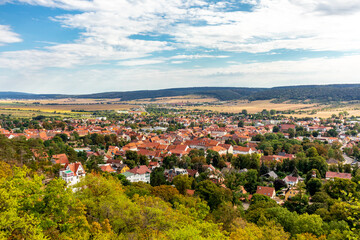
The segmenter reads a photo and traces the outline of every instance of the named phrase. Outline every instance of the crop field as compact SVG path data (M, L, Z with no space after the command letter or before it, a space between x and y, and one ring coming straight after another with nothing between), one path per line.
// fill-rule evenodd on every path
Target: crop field
M308 117L306 116L312 117L317 116L315 117L326 118L330 117L334 114L338 116L340 112L342 112L346 111L348 114L348 116L356 116L354 117L360 116L360 104L350 104L345 106L339 107L335 107L321 106L317 108L312 108L317 112L312 114L308 112L300 112L295 114L291 114L291 116L298 117Z
M75 102L71 102L64 103L64 101L58 100L53 100L55 101L50 100L38 101L34 102L33 100L29 101L0 101L0 108L5 110L26 110L48 112L63 112L65 113L73 111L81 111L79 110L87 111L110 110L128 110L132 108L138 106L124 103L120 104L118 103L114 103L110 101L106 102L100 101L102 102L93 102L94 100L85 101L82 99L81 103L79 102L73 103Z
M250 113L255 113L260 112L264 109L270 110L272 109L280 111L291 110L309 110L314 108L315 104L305 104L283 103L273 103L269 100L262 101L255 101L251 102L245 101L239 101L231 102L220 105L196 106L198 107L188 107L188 109L195 109L208 110L222 112L228 112L235 113L243 111L241 110L246 110Z
M206 96L192 95L188 95L186 96L166 97L150 99L142 99L130 101L127 101L127 103L132 104L136 104L140 103L144 104L148 104L155 103L153 104L160 103L166 103L170 104L183 103L206 103L215 102L219 101L215 98L211 98Z
M14 117L24 118L28 118L35 117L39 115L42 115L50 117L58 117L62 118L67 117L79 117L85 113L81 113L66 111L42 111L38 110L20 109L12 109L0 108L0 115L10 115Z
M255 113L260 112L264 109L269 110L273 109L279 111L295 111L295 113L285 115L289 116L298 117L317 117L326 118L330 117L334 114L337 115L341 112L346 111L349 116L360 116L360 103L341 103L341 106L336 106L320 104L307 103L292 103L288 102L282 103L273 103L269 100L264 101L255 101L251 102L247 101L236 101L228 102L224 104L211 104L204 106L184 107L187 109L192 109L209 110L213 111L222 112L238 113L242 111L242 110L246 110L250 113Z
M83 111L115 110L128 110L133 107L137 107L135 105L121 104L105 104L83 105L72 105L68 104L70 105L35 105L13 106L2 106L2 108L9 109L29 110L38 111L36 110L47 112L55 112L53 111L62 112L71 112L71 110L78 111L85 110Z
M49 116L56 117L80 117L85 114L84 111L87 112L107 110L128 110L134 107L138 107L135 105L131 105L123 103L122 104L116 103L120 99L111 99L105 100L99 99L56 99L54 100L0 100L0 114L9 115L9 114L15 117L23 117L27 118L32 117L39 115Z
M214 98L210 98L202 96L190 95L192 96L185 96L138 100L122 102L118 99L74 99L34 100L0 100L0 114L9 114L20 117L32 117L38 115L69 117L70 116L74 117L83 115L86 112L110 110L128 110L141 107L150 104L169 104L169 107L174 107L173 104L182 103L191 103L198 104L205 103L201 106L186 106L181 108L192 110L196 109L223 112L239 113L243 110L247 110L250 114L260 112L264 109L269 110L273 109L279 111L296 111L286 115L297 117L318 117L327 118L334 114L338 115L340 112L347 111L350 116L360 116L360 103L342 103L338 106L325 105L310 103L293 103L289 102L279 103L274 103L269 100L251 102L242 100L237 101L221 102Z
M121 99L84 99L68 98L65 98L61 99L55 99L35 100L1 100L0 98L0 105L12 105L31 104L35 104L33 103L49 105L50 104L70 105L87 104L105 104L110 103L117 102Z

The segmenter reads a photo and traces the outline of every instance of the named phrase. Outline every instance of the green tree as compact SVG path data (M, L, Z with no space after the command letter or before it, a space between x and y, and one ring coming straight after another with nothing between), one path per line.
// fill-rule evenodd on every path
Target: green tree
M315 193L320 191L322 186L322 181L320 179L316 178L313 178L309 180L306 185L306 188L310 195L314 195Z
M323 229L324 223L320 216L315 214L313 215L308 215L306 212L305 214L299 215L298 219L295 223L295 232L298 233L311 233L317 236L319 236L325 233Z
M164 168L169 169L174 167L178 161L178 157L174 154L170 155L172 156L165 156L163 160L163 164Z
M149 161L148 157L144 155L140 155L139 158L139 163L140 165L144 165L148 166L149 165Z
M97 165L102 164L104 164L104 160L102 156L97 156L93 155L86 161L85 165L88 172L94 171L97 172L101 172L101 170L99 166Z
M220 160L220 156L218 152L211 150L207 150L206 160L208 164L212 164L213 166L218 167Z
M150 175L150 185L152 186L156 186L165 185L166 183L166 179L164 175L164 170L161 166L161 168L157 168L153 169Z
M174 177L173 182L173 183L178 191L182 194L185 194L187 189L191 189L192 181L193 183L193 178L190 177L186 174L181 174L179 175Z
M203 199L208 202L209 207L213 210L217 208L220 204L226 201L226 200L231 201L232 197L232 194L224 189L220 189L217 185L209 180L206 180L199 183L196 188L196 193Z
M338 199L347 200L353 196L357 196L358 194L356 190L356 183L352 182L351 180L345 179L336 178L332 181L328 181L325 185L324 183L324 189L327 194L331 197L335 199Z

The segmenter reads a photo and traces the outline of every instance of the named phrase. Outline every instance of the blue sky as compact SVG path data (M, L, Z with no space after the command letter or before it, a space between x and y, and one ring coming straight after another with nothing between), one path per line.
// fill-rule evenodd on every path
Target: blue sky
M360 83L360 70L358 66L360 59L360 29L356 26L360 20L360 1L354 0L164 0L0 0L0 91L21 91L37 93L83 93L200 86L266 87L290 85L348 83Z

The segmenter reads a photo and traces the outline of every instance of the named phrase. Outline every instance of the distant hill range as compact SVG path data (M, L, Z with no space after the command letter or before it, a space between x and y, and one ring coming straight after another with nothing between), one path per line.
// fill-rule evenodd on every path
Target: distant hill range
M42 99L65 98L119 98L124 101L148 98L170 97L192 95L202 95L216 98L222 101L246 99L251 101L258 100L265 100L276 99L280 101L293 100L306 100L308 99L316 101L343 101L360 100L360 84L337 84L335 85L313 85L291 86L268 88L250 88L228 87L205 87L183 88L177 88L157 90L128 91L124 92L109 92L90 94L77 95L55 94L33 94L18 92L0 92L0 99L32 99L36 100Z

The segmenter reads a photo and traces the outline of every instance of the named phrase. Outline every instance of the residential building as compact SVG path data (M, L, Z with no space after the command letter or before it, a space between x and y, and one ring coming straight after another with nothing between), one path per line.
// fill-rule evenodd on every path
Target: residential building
M151 171L146 165L142 165L137 167L136 167L126 172L127 173L132 173L132 175L127 176L124 174L129 181L132 182L138 182L142 181L143 182L150 183L150 175Z
M326 172L326 180L333 180L335 178L347 179L351 180L352 176L351 177L351 173L346 173L332 172L328 171L330 172Z
M64 165L69 164L69 162L68 158L66 154L56 154L58 155L53 155L51 159L51 162L54 164L59 164L63 166L66 166Z
M73 185L79 182L83 176L84 177L86 174L86 173L81 163L82 162L78 162L74 163L66 164L64 169L60 170L59 175L60 177L68 183L68 185Z
M270 197L270 198L274 198L275 196L275 189L272 187L258 186L257 189L256 193L259 194Z

